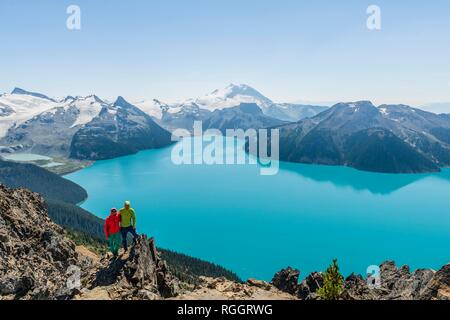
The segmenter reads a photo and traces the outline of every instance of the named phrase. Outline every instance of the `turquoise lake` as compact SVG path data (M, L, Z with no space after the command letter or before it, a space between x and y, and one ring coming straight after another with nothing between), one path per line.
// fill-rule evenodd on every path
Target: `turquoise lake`
M268 280L278 271L288 266L300 269L302 278L312 271L324 271L334 258L338 258L341 269L345 275L356 272L364 275L368 266L377 265L387 260L395 260L398 265L407 264L413 268L440 268L450 261L450 169L436 174L404 175L378 174L358 171L350 168L281 163L279 174L272 176L262 176L257 165L174 165L171 160L171 147L165 149L144 151L135 155L97 162L93 166L66 176L87 190L89 197L82 207L105 219L111 207L121 208L124 200L130 200L137 213L138 231L155 237L158 246L180 252L219 264L236 272L242 279L253 278Z

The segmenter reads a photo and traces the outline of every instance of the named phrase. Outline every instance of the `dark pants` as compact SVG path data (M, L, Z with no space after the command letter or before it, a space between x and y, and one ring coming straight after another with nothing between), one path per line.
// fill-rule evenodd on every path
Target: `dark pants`
M123 248L124 248L126 251L128 246L127 243L127 236L130 232L133 237L133 242L136 242L137 236L136 230L132 227L134 226L129 226L131 227L127 227L121 228L121 232Z

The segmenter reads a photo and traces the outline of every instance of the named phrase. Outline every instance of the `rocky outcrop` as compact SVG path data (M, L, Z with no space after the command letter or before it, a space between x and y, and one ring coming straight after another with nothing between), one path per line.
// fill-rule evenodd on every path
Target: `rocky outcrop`
M450 264L448 264L439 270L427 284L421 294L419 298L423 300L430 300L434 299L445 300L450 300Z
M323 273L314 272L309 275L303 280L299 286L298 290L297 295L300 299L308 300L312 300L317 299L317 290L323 286Z
M39 195L25 190L10 190L0 185L0 298L23 299L65 299L70 297L72 293L67 288L66 284L70 276L69 267L78 265L77 254L73 243L65 238L63 230L48 218L44 201Z
M100 262L100 266L93 277L92 286L88 289L83 291L80 298L84 295L89 295L92 290L99 290L101 287L112 299L125 299L129 300L140 299L154 299L174 297L178 294L179 290L178 280L171 275L165 262L161 260L155 247L153 239L148 240L145 236L140 236L135 244L132 248L115 259L108 256L103 258Z
M399 268L391 261L387 261L380 265L380 274L381 282L379 286L369 286L367 281L360 275L352 274L344 280L344 289L340 299L345 300L450 300L450 263L437 272L430 269L419 269L414 272L410 272L409 266L403 266ZM287 268L276 274L272 282L273 285L282 291L293 295L302 300L318 300L317 290L323 286L323 274L315 272L310 274L299 285L298 280L300 272L291 268Z
M379 287L371 289L362 277L353 275L346 279L345 284L346 289L343 295L343 299L370 300L419 300L450 299L450 293L449 287L450 280L450 265L446 266L438 272L430 269L419 269L411 273L408 266L403 266L399 268L391 261L387 261L380 266L380 273L381 283Z
M178 281L169 272L165 262L161 259L155 247L153 239L148 240L145 236L140 236L136 244L128 252L124 252L116 260L109 256L99 257L85 249L76 247L74 243L66 238L63 229L52 222L48 216L45 202L38 194L22 189L12 190L0 185L0 299L65 299L93 297L93 292L100 296L116 299L158 299L172 297L178 295Z
M289 294L296 295L299 289L298 287L298 283L300 272L299 270L293 269L289 267L275 274L274 278L272 280L272 284L278 289Z

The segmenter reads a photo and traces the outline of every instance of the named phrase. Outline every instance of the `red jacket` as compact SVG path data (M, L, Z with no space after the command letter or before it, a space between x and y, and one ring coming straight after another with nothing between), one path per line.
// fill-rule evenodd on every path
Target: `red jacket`
M109 235L118 233L120 230L120 215L118 214L112 214L106 219L104 227L104 228L105 235L108 239Z

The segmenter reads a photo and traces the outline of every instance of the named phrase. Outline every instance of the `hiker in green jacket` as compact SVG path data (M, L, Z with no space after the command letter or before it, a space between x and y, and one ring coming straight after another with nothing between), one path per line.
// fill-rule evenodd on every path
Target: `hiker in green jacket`
M123 208L119 211L120 218L120 222L122 241L123 247L126 252L128 248L127 242L127 238L128 232L132 234L134 243L135 243L137 239L136 226L136 218L135 214L134 209L132 209L130 205L130 201L126 201Z

